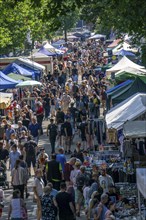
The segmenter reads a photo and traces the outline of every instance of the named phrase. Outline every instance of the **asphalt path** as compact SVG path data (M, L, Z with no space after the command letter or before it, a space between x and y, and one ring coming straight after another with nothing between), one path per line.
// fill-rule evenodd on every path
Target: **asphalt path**
M28 191L30 195L25 201L27 207L28 213L28 220L36 220L36 205L33 201L33 187L32 189L34 177L33 169L31 169L32 177L29 179L28 184ZM8 168L7 172L7 180L8 180L10 184L10 188L5 190L4 192L5 196L4 202L5 204L3 211L3 214L1 220L7 220L8 214L9 205L12 197L12 190L13 192L11 185L11 180L10 171ZM51 148L49 140L46 134L46 129L49 122L45 120L44 122L43 120L43 127L44 133L41 137L40 135L39 146L40 147L44 147L47 154L50 155L51 153ZM76 134L72 145L72 152L75 148L75 144L76 146L77 141L79 141L79 138ZM76 218L78 220L85 220L85 217L83 209L81 212L81 216ZM67 155L67 159L69 159L69 155ZM7 166L8 167L8 163Z

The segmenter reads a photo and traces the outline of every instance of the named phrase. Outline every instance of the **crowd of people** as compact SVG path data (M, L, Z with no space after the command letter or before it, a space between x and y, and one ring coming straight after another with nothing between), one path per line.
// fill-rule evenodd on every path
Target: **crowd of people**
M31 170L31 166L33 166L35 176L33 184L34 200L37 205L37 220L55 220L58 215L60 220L72 220L80 216L81 208L84 207L86 218L92 220L114 220L115 204L118 199L112 177L107 174L105 168L99 167L92 163L92 159L89 152L96 149L94 147L106 143L106 126L104 121L104 117L106 113L106 90L109 88L110 84L102 70L97 68L105 65L108 61L103 55L107 46L101 41L86 41L84 42L75 42L72 46L72 53L53 59L54 69L53 74L45 72L41 79L42 86L38 87L33 87L31 91L27 88L22 89L21 92L17 89L13 90L14 99L11 104L9 114L0 118L0 162L1 160L0 168L6 170L5 165L9 160L9 168L11 172L11 184L14 190L8 214L8 219L16 220L27 219L27 209L24 198L28 198L27 184L29 179L32 175ZM50 146L50 154L46 153L44 148L40 148L39 140L42 135L48 135L48 149ZM47 132L44 134L43 124L43 120L48 120ZM75 136L79 136L76 145L76 149L72 148ZM26 100L31 97L34 99L29 105ZM86 165L91 166L91 170L87 172Z

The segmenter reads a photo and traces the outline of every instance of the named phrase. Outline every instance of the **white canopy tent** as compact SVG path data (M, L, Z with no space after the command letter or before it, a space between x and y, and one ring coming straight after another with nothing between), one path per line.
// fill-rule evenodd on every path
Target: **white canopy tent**
M118 76L119 76L125 72L135 75L146 75L146 69L139 69L132 67L126 66L128 67L126 67L115 73L115 77Z
M44 46L44 48L50 51L51 52L55 53L56 52L58 54L64 54L64 51L57 49L47 42Z
M126 122L123 126L123 132L125 137L134 138L146 137L146 121L130 121Z
M130 97L124 101L114 107L107 113L106 118L107 127L110 128L121 129L126 121L130 121L135 119L141 115L146 112L146 94L140 93L138 93Z
M30 60L26 58L16 58L18 59L14 62L18 63L22 63L26 64L26 65L31 67L32 69L32 67L37 69L43 71L45 70L45 66L41 65L34 61Z
M96 34L88 38L91 39L99 39L104 38L105 40L106 36L107 35L98 34Z
M120 61L111 68L106 70L106 75L108 76L113 72L117 72L125 68L129 67L134 68L139 70L144 69L144 66L141 66L133 62L125 56L120 60Z

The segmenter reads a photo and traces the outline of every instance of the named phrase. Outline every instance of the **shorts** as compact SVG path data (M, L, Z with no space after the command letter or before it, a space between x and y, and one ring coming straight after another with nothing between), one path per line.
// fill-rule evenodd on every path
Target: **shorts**
M35 166L36 168L36 158L34 157L30 158L26 158L26 162L29 169L31 166L31 162L34 168Z
M76 189L75 190L75 203L82 204L83 204L84 199L83 194L80 190Z

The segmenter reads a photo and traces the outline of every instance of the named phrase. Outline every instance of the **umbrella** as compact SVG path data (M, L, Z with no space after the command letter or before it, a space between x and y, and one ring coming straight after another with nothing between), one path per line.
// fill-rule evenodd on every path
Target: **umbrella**
M15 86L18 87L27 87L40 86L43 84L37 81L32 80L28 80L26 81L21 82Z

